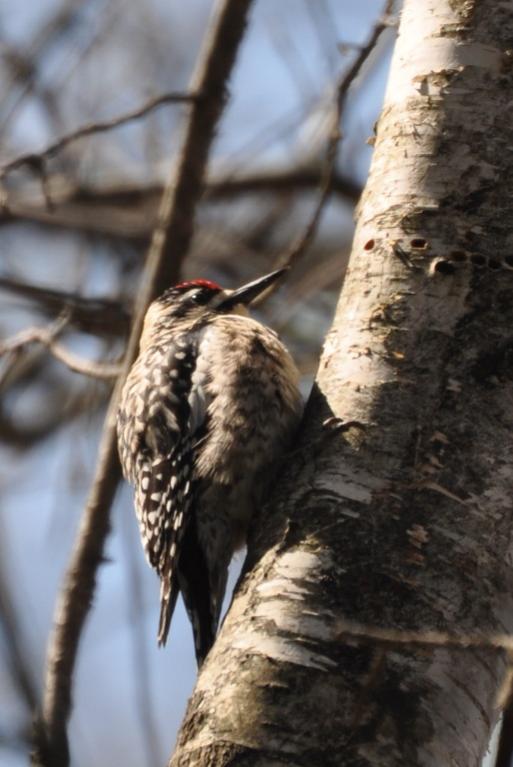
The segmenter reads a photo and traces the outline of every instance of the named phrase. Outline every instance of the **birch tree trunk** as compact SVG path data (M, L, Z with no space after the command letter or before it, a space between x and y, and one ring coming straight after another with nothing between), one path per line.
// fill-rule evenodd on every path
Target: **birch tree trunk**
M256 523L243 578L216 645L200 673L170 765L289 765L467 767L479 765L498 712L498 693L507 675L506 638L513 621L511 562L513 467L513 215L510 189L513 172L513 3L499 0L406 0L369 179L360 207L350 266L296 450L274 495Z

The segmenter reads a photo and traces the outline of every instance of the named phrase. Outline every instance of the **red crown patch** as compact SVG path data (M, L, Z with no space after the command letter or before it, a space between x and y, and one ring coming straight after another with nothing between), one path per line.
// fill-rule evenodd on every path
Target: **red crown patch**
M207 288L211 290L219 291L222 290L221 286L216 283L212 281L201 279L196 280L188 281L180 283L175 286L174 285L175 289L186 289L195 287L202 288Z

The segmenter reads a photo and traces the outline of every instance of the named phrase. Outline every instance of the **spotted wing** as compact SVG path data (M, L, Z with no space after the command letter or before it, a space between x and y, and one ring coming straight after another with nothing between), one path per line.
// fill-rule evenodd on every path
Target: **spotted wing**
M152 357L141 362L150 373L143 391L139 390L132 395L143 399L143 407L139 404L133 410L142 411L139 421L139 448L136 468L126 474L133 475L136 486L136 506L144 547L150 563L157 571L161 579L161 612L158 638L159 644L165 643L178 592L177 563L180 553L181 541L193 513L196 484L193 475L194 453L204 433L208 407L204 375L199 375L196 366L199 337L174 340L164 348L156 347L145 352Z

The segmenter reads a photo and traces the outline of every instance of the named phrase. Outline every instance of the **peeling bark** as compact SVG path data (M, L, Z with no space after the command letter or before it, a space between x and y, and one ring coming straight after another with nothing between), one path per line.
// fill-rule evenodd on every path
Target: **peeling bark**
M513 620L511 560L513 388L513 214L509 190L512 168L513 3L496 0L406 0L369 180L360 205L353 253L333 326L329 333L300 439L279 487L256 523L241 583L219 637L200 674L170 765L281 765L469 767L479 766L498 712L498 695L507 673L506 644Z

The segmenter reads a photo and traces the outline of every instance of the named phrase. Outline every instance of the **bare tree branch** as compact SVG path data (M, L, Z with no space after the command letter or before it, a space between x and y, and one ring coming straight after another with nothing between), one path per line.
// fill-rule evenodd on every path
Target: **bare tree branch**
M29 343L36 341L43 343L50 343L62 332L68 321L67 315L64 312L61 316L45 328L29 328L21 331L11 338L0 342L0 356L10 352L16 351Z
M67 188L60 191L53 182L51 186L52 211L45 205L25 201L17 197L10 197L8 209L0 209L0 226L21 220L33 222L44 226L69 229L124 239L144 240L150 237L155 220L158 202L162 194L162 187L158 185L143 187L112 186L102 189ZM204 200L226 200L245 194L280 194L284 192L309 191L319 187L322 174L317 168L299 166L282 170L270 170L209 179L206 185ZM335 172L332 181L331 191L341 199L353 205L358 201L361 191L360 185L349 177Z
M71 352L56 342L56 337L62 330L67 321L67 316L62 325L62 321L55 323L45 328L37 327L28 328L15 335L15 336L0 343L0 356L7 354L19 353L24 347L34 343L40 343L48 349L54 358L66 365L71 371L102 380L113 380L120 374L121 365L114 363L98 363L88 360L84 360Z
M43 150L36 153L25 153L5 164L0 170L0 184L7 174L21 167L26 166L41 177L45 199L48 207L52 207L48 183L46 161L61 151L70 144L85 137L111 130L141 118L155 109L165 104L174 103L188 103L199 99L198 94L185 94L174 92L155 97L140 107L125 114L109 120L92 123L85 125L55 141ZM4 207L8 207L8 202L5 190L3 190L4 199L0 201Z
M159 754L159 736L154 701L151 694L151 674L148 656L148 637L141 617L144 613L144 603L139 564L141 562L139 542L131 535L127 525L123 525L123 540L125 552L127 590L130 596L128 602L128 618L131 630L132 660L132 672L135 691L134 700L137 711L137 717L145 753L146 764L157 766L161 761Z
M201 193L209 151L225 101L226 87L244 31L251 0L223 0L216 5L216 13L200 54L191 90L203 93L203 98L192 104L180 159L163 194L158 219L136 303L133 324L122 373L118 379L109 407L99 450L98 464L73 554L56 610L54 628L49 642L43 707L35 735L35 751L32 764L48 767L67 767L69 760L67 724L70 715L72 678L82 629L93 598L97 570L102 560L104 543L109 531L109 512L120 477L116 443L115 423L119 397L124 378L137 354L139 338L147 305L162 287L176 280L191 240L196 206Z
M43 165L44 161L62 151L67 145L90 135L106 132L141 118L162 105L173 103L188 103L199 99L198 94L191 94L171 92L153 98L137 109L106 121L99 121L82 126L74 131L63 136L39 152L25 153L3 165L0 171L0 179L4 178L8 173L24 165L37 170Z
M30 666L23 651L23 644L20 640L20 633L15 608L13 603L6 573L3 571L2 563L6 561L3 550L0 559L0 626L9 660L8 666L26 707L27 713L31 715L37 703L38 693L29 670ZM5 530L1 529L2 548L7 545Z
M394 0L386 0L382 15L374 27L367 41L360 49L358 54L350 68L340 79L336 91L336 98L332 118L332 122L320 184L319 197L311 217L305 229L293 243L280 261L280 265L291 265L301 257L315 237L324 208L332 192L339 144L342 136L340 124L349 90L375 47L381 34L388 26L388 16L392 10Z
M33 419L21 421L12 413L12 408L3 407L0 402L0 441L17 449L26 449L33 446L76 418L82 416L86 405L89 418L104 407L106 397L102 391L91 392L91 388L86 385L70 396L69 385L64 385L57 380L53 380L49 385L52 397L46 400L44 412L39 411L37 420ZM29 368L25 367L25 377L31 370L35 375L43 370L47 360L33 355L29 361ZM65 401L65 407L61 404Z
M15 335L15 336L0 343L0 356L8 356L7 363L0 372L0 392L12 379L12 370L18 361L22 353L31 342L40 341L44 336L44 341L47 345L53 341L62 331L67 323L67 316L64 313L45 328L32 328L26 329Z
M56 10L49 20L45 21L34 37L31 44L23 51L4 50L3 58L10 75L6 90L18 85L21 91L9 100L9 92L3 100L3 112L0 119L0 133L2 137L8 124L15 115L25 99L36 89L38 64L61 40L66 39L66 34L70 32L79 20L82 7L86 4L86 0L65 0ZM56 107L55 96L47 89L43 89L41 93L41 101L53 122L53 115Z
M228 198L243 193L259 193L278 192L313 189L318 185L322 175L322 169L299 166L295 168L275 171L266 171L238 175L234 177L225 179L221 178L209 180L207 187L207 196L218 199ZM343 198L353 203L358 201L361 191L361 186L349 177L334 173L332 179L332 190Z
M96 333L105 336L117 336L126 334L128 330L130 321L130 315L126 307L119 301L112 300L108 298L94 298L84 297L74 293L35 285L9 277L0 277L0 288L20 296L33 302L42 313L54 315L65 311L69 324L74 326L83 331Z
M91 360L84 360L71 352L53 340L48 341L42 336L38 340L48 347L54 358L63 363L69 370L95 379L111 381L115 379L119 376L121 369L121 363L109 363L103 362L99 363Z

